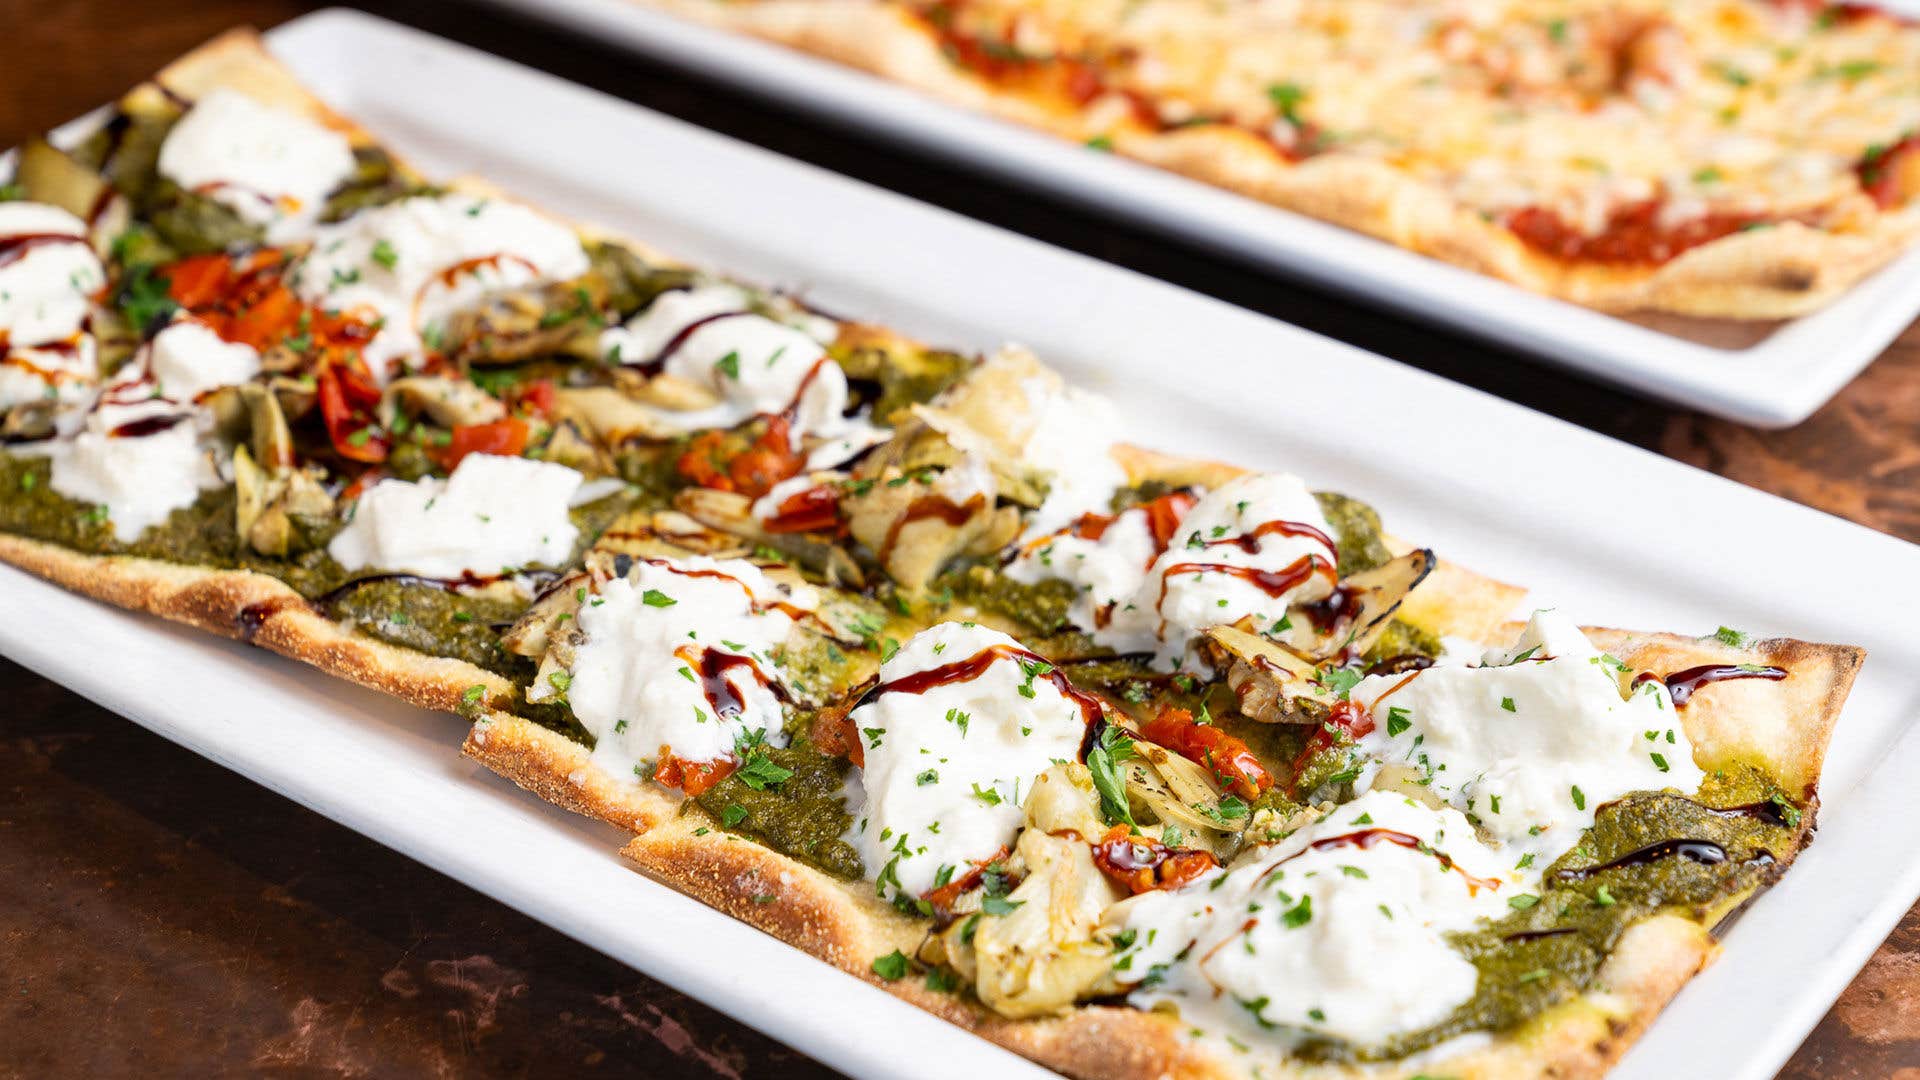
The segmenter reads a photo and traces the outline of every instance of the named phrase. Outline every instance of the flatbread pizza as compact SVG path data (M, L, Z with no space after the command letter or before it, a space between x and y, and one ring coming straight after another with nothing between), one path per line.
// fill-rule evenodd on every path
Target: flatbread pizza
M1810 313L1912 244L1920 225L1920 24L1866 4L1775 0L1690 0L1674 3L1561 0L1415 4L1378 0L636 0L677 14L792 46L984 111L1366 233L1427 255L1595 309L1765 320Z
M643 872L993 1041L1075 1077L1600 1075L1717 950L1716 929L1784 873L1813 833L1823 753L1863 653L1850 646L1589 628L1396 533L1356 494L1128 444L1117 411L1015 345L968 357L680 263L631 241L570 224L477 181L435 182L301 90L247 32L191 53L130 94L84 139L23 146L0 216L0 559L99 599L238 638L469 723L464 751L535 795L631 832L623 853Z

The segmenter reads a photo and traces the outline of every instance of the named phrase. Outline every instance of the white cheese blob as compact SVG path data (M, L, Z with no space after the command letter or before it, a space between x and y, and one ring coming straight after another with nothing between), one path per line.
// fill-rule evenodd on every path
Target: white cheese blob
M422 335L439 332L451 314L472 307L498 291L566 280L585 273L590 263L574 231L524 206L501 199L451 194L415 197L365 211L315 231L314 246L296 270L296 287L305 300L381 322L381 329L363 353L376 379L390 376L394 361L417 362L425 348Z
M595 737L594 761L613 775L646 777L664 753L694 763L729 758L746 739L782 742L782 705L774 688L781 675L776 651L794 625L790 610L810 610L817 601L811 589L780 587L748 561L693 557L637 560L628 576L605 583L578 609L578 626L584 637L572 661L566 695L575 716ZM705 679L709 672L726 685L710 693Z
M178 402L191 402L211 390L250 381L261 370L261 360L257 351L247 344L226 341L205 324L191 319L181 319L163 328L147 346L146 366L161 395Z
M66 341L39 346L10 347L0 350L0 413L18 404L49 398L64 405L84 402L98 381L99 371L95 341L89 333L77 333Z
M49 396L74 401L98 381L93 339L85 331L92 297L106 286L105 269L88 243L86 224L69 212L50 205L21 201L0 202L0 409Z
M152 385L135 367L104 391L76 434L45 447L51 463L50 484L55 491L71 499L103 508L117 541L134 542L147 528L165 521L174 510L193 505L203 490L223 485L210 452L201 444L198 418L192 409L158 396Z
M1507 910L1497 882L1505 860L1476 839L1472 826L1454 809L1432 809L1401 795L1373 791L1276 843L1244 853L1230 870L1215 871L1178 890L1148 893L1121 904L1109 918L1122 917L1135 943L1116 963L1116 974L1137 984L1128 999L1138 1007L1176 1006L1183 1021L1211 1033L1250 1042L1319 1035L1371 1047L1396 1034L1436 1024L1474 994L1478 971L1444 936Z
M1134 507L1113 518L1097 538L1081 536L1071 529L1024 544L1003 572L1013 581L1029 585L1055 579L1068 581L1077 590L1068 610L1068 619L1100 644L1122 653L1158 650L1158 620L1152 613L1151 599L1141 595L1148 571L1158 554L1146 512Z
M752 311L752 299L738 286L718 284L665 292L625 325L602 332L602 352L618 362L641 365L659 363L660 373L704 389L717 400L711 407L686 410L653 408L661 427L679 432L734 427L758 416L792 412L791 437L796 448L802 436L839 436L853 433L844 414L849 393L844 372L828 357L823 341L808 331L828 330L827 341L838 328L830 322L803 330ZM861 425L861 438L841 449L836 463L869 444L870 425Z
M1327 597L1336 581L1337 552L1331 539L1332 530L1304 482L1289 474L1254 474L1239 477L1203 496L1186 514L1171 545L1155 561L1139 595L1156 619L1162 641L1160 662L1204 666L1187 652L1193 637L1207 628L1251 617L1259 631L1269 631L1287 617L1290 607Z
M865 764L860 778L864 799L853 839L882 896L917 898L1010 847L1025 817L1020 806L1035 777L1056 761L1077 760L1087 721L1082 709L1047 677L1048 666L1031 661L1013 637L976 625L946 621L915 635L881 666L877 691L850 716L862 740ZM962 665L983 654L991 660L976 674L954 667L956 680L918 692L886 690L888 683L950 665Z
M328 553L346 569L372 568L449 579L469 574L490 576L528 565L561 566L569 560L578 533L568 516L569 503L584 477L566 466L515 457L474 453L466 455L446 481L429 477L414 482L383 478L359 497L348 523L329 544Z
M1602 804L1632 792L1671 788L1691 794L1705 778L1668 693L1658 681L1644 682L1622 695L1620 662L1596 651L1573 622L1552 611L1537 612L1513 649L1489 656L1489 666L1439 665L1411 675L1371 676L1355 686L1349 695L1373 714L1375 729L1358 742L1362 753L1380 764L1367 768L1355 787L1398 785L1439 799L1475 817L1484 833L1541 868L1576 844Z
M1111 454L1120 426L1118 411L1107 397L1063 384L1057 379L1028 379L1024 386L1036 422L1020 456L1023 463L1047 477L1047 493L1041 505L1030 515L1024 535L1033 538L1067 527L1085 513L1108 513L1115 491L1128 483L1127 472Z
M1297 477L1281 474L1257 474L1240 477L1198 499L1181 518L1172 544L1157 552L1146 512L1133 508L1112 520L1097 540L1075 535L1073 526L1025 543L1005 570L1014 580L1030 584L1051 579L1066 580L1078 590L1068 618L1102 644L1123 652L1153 651L1159 666L1204 666L1189 648L1201 630L1251 617L1263 632L1278 626L1294 605L1322 599L1332 591L1338 559L1331 528L1310 491Z
M347 137L294 112L269 106L233 90L216 89L197 101L169 132L157 157L159 173L186 190L202 194L233 210L244 222L267 227L267 241L282 244L303 235L324 209L326 197L355 173L355 158Z

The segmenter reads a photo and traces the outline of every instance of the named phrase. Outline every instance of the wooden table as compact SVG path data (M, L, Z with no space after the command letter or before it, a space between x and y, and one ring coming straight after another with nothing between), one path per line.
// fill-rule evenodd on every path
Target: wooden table
M560 1072L718 1077L831 1075L830 1071L726 1017L1 660L0 664L0 1076L198 1074L257 1069L305 1075L518 1075ZM822 128L758 101L506 16L453 4L401 3L372 9L789 154L1268 313L1886 532L1920 541L1920 326L1910 331L1838 399L1797 429L1769 434L1635 400L1442 333L1188 252L1065 206L937 168L870 139ZM0 0L0 145L9 145L109 99L172 57L231 24L272 25L314 6L289 0L152 0L137 6L94 0ZM1781 1075L1794 1078L1920 1077L1920 908L1914 909L1866 967Z

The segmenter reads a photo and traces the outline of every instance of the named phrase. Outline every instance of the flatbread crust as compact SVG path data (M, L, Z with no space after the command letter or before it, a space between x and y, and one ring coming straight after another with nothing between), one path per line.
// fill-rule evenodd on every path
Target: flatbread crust
M1300 212L1547 295L1606 311L1655 311L1694 316L1751 320L1784 319L1812 312L1920 239L1920 204L1879 214L1865 232L1831 233L1790 222L1762 230L1736 233L1690 250L1656 268L1567 263L1536 252L1508 230L1461 206L1442 191L1382 162L1333 153L1293 163L1248 133L1219 125L1159 131L1131 122L1092 128L1081 111L1005 90L956 67L942 54L937 37L918 16L884 0L633 0L714 26L770 40L917 88L938 98L1079 141L1105 135L1117 153L1281 207Z
M496 714L474 724L464 751L521 786L571 810L638 831L622 852L651 877L1004 1047L1074 1077L1238 1077L1245 1065L1185 1036L1186 1026L1165 1015L1091 1004L1058 1018L1012 1022L967 999L928 990L913 977L889 983L872 973L872 960L896 949L912 956L926 929L874 898L865 883L846 883L725 830L696 805L609 776L593 764L587 748L518 717ZM1763 761L1789 785L1801 784L1806 804L1793 849L1777 853L1781 873L1811 836L1817 814L1816 781L1831 731L1865 654L1858 648L1775 638L1739 646L1670 634L1587 628L1589 638L1633 668L1665 672L1706 664L1772 664L1791 672L1785 681L1733 680L1704 685L1680 715L1704 768L1735 759ZM1678 990L1719 952L1710 927L1673 914L1646 920L1628 930L1585 994L1493 1038L1460 1040L1410 1061L1369 1065L1319 1065L1292 1061L1262 1075L1312 1080L1426 1074L1491 1078L1600 1076L1621 1056ZM1520 624L1508 624L1489 637L1510 639Z
M519 693L510 680L463 661L432 656L378 641L319 614L292 588L274 577L246 571L199 567L123 555L91 555L41 541L0 533L0 559L70 590L119 607L152 614L235 640L246 641L362 686L431 710L454 711L476 707L511 707ZM464 697L476 686L484 688L478 700L469 704Z
M425 708L480 715L465 738L464 753L546 800L636 833L622 852L649 875L986 1038L1068 1074L1088 1077L1239 1076L1239 1064L1186 1037L1184 1026L1165 1015L1091 1004L1055 1019L1010 1022L964 997L929 990L913 979L886 983L871 972L873 957L916 950L925 928L878 901L862 883L844 883L769 849L716 828L702 810L654 786L603 772L583 745L508 712L518 696L509 681L472 665L385 644L320 615L289 585L266 575L115 555L94 555L0 533L0 559L78 593L257 645ZM1773 663L1793 672L1786 682L1747 680L1711 684L1699 690L1682 717L1705 762L1738 758L1761 760L1807 793L1800 842L1813 830L1815 786L1830 731L1861 661L1861 649L1774 639L1736 648L1710 640L1596 629L1589 634L1632 666L1664 672L1705 663ZM1588 993L1509 1033L1463 1041L1418 1059L1418 1069L1484 1077L1593 1076L1604 1071L1717 949L1708 928L1676 916L1661 916L1636 925L1624 936ZM250 32L233 32L173 64L157 78L184 97L226 84L304 108L352 132L279 69ZM1497 641L1515 628L1504 624L1522 591L1442 562L1403 611L1425 625L1479 641ZM1220 481L1239 469L1128 448L1121 455L1131 471L1189 472L1193 482ZM1289 1064L1283 1074L1305 1078L1384 1077L1416 1071L1411 1061L1367 1066Z

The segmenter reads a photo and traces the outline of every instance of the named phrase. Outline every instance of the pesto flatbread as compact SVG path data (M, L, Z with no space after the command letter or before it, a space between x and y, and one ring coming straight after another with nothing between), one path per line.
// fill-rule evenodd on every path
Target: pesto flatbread
M465 751L539 796L633 832L623 852L648 874L992 1040L1074 1076L1597 1076L1717 948L1711 931L1783 873L1812 832L1823 751L1862 654L1849 646L1587 629L1557 611L1510 622L1524 596L1391 532L1356 494L1129 445L1117 412L1016 347L965 357L689 267L628 241L574 227L478 182L433 183L302 92L246 33L192 53L126 97L99 132L70 146L28 145L0 213L0 558L86 594L257 644L412 702L469 717Z

